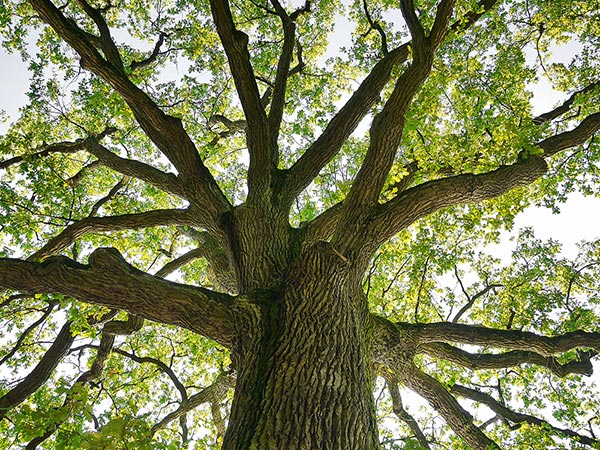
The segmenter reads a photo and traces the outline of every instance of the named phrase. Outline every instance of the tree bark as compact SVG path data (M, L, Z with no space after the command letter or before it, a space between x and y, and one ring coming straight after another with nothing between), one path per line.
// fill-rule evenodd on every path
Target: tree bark
M308 247L286 273L282 288L271 298L265 298L263 305L254 304L256 315L244 314L245 322L237 324L238 337L234 349L234 360L238 370L237 385L227 432L224 441L223 449L375 449L378 445L376 421L369 360L370 344L368 311L361 295L354 296L349 280L351 271L348 262L323 241Z

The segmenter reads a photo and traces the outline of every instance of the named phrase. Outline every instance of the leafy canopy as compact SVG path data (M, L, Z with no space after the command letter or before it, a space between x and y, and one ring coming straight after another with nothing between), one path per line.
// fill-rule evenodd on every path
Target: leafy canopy
M560 243L535 238L534 229L521 230L509 263L484 252L482 245L496 242L518 213L533 204L556 208L573 191L597 195L600 147L593 135L599 129L600 6L596 0L404 1L239 1L230 4L232 23L249 37L247 45L253 83L242 76L244 62L232 63L232 47L219 35L209 1L4 2L0 5L0 31L4 50L19 54L29 70L28 100L0 137L0 257L38 262L58 253L84 264L97 247L115 247L133 267L177 282L238 294L219 263L224 257L211 226L198 226L184 212L201 195L216 204L242 205L252 190L252 164L262 156L250 148L257 118L249 114L253 87L278 128L276 166L283 171L294 167L335 122L343 139L323 161L311 155L316 171L304 185L300 180L289 210L289 223L300 230L326 221L355 190L377 137L374 117L382 118L395 94L396 81L419 64L418 29L432 30L449 4L446 28L426 75L396 119L402 125L374 201L388 206L391 229L382 226L362 286L372 312L398 324L465 323L499 330L521 330L551 337L583 331L594 337L550 356L479 342L424 344L414 362L466 405L487 436L508 448L600 448L598 388L585 378L600 347L599 242L583 242L574 260L560 255ZM19 404L0 412L0 448L19 448L30 442L45 448L219 448L233 394L228 350L210 338L175 325L139 321L133 314L75 299L73 295L13 288L0 301L0 399L21 386L47 354L56 358L56 367ZM385 367L378 372L375 394L383 448L464 448L463 437L433 407L400 403L408 392ZM437 203L402 226L393 206L415 192L415 205L435 180L461 180L460 174L489 174L494 193ZM177 117L224 198L199 184L185 190L173 180L191 166L169 153L172 128L159 129L155 121ZM549 168L536 184L512 182L497 171L544 158ZM385 61L396 59L380 89L356 100L362 81ZM545 115L534 107L539 95L556 95ZM291 39L283 32L281 8L295 24ZM537 83L549 84L553 94L539 94ZM343 108L360 109L351 119L344 119ZM83 52L94 47L102 65Z

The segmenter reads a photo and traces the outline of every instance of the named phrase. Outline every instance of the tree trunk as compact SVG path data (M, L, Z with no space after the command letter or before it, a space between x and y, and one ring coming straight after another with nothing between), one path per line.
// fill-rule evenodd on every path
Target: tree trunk
M376 420L370 375L368 311L360 295L353 297L349 279L350 268L346 261L327 244L322 242L306 250L290 267L278 292L246 304L255 313L239 315L246 318L245 323L238 323L234 358L238 373L237 384L228 428L224 441L223 449L374 449L378 447Z

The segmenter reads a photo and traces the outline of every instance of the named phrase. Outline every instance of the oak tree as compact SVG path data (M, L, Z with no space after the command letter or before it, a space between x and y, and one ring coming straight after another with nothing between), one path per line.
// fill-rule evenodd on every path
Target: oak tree
M483 245L496 241L518 213L532 204L556 207L573 191L596 194L600 147L593 136L600 128L600 6L596 0L354 0L221 0L103 1L3 0L0 13L3 46L21 56L30 70L28 101L0 139L0 285L4 292L0 305L0 446L4 448L221 448L227 449L524 448L600 448L598 396L588 379L600 346L598 242L582 243L577 258L566 260L555 241L542 242L529 229L521 232L510 263L485 253ZM553 108L534 115L533 87L543 79L553 87ZM560 46L574 56L561 62L550 55Z

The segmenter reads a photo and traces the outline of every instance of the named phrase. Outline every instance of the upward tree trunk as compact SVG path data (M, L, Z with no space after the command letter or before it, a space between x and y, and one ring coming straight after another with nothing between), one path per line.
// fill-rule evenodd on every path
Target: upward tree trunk
M287 271L281 289L272 295L257 296L245 305L253 314L242 314L246 319L244 323L238 323L234 358L238 373L237 384L228 428L223 445L223 449L377 449L377 427L370 380L369 354L368 313L359 296L353 296L349 280L349 265L327 243L319 243L304 251Z

